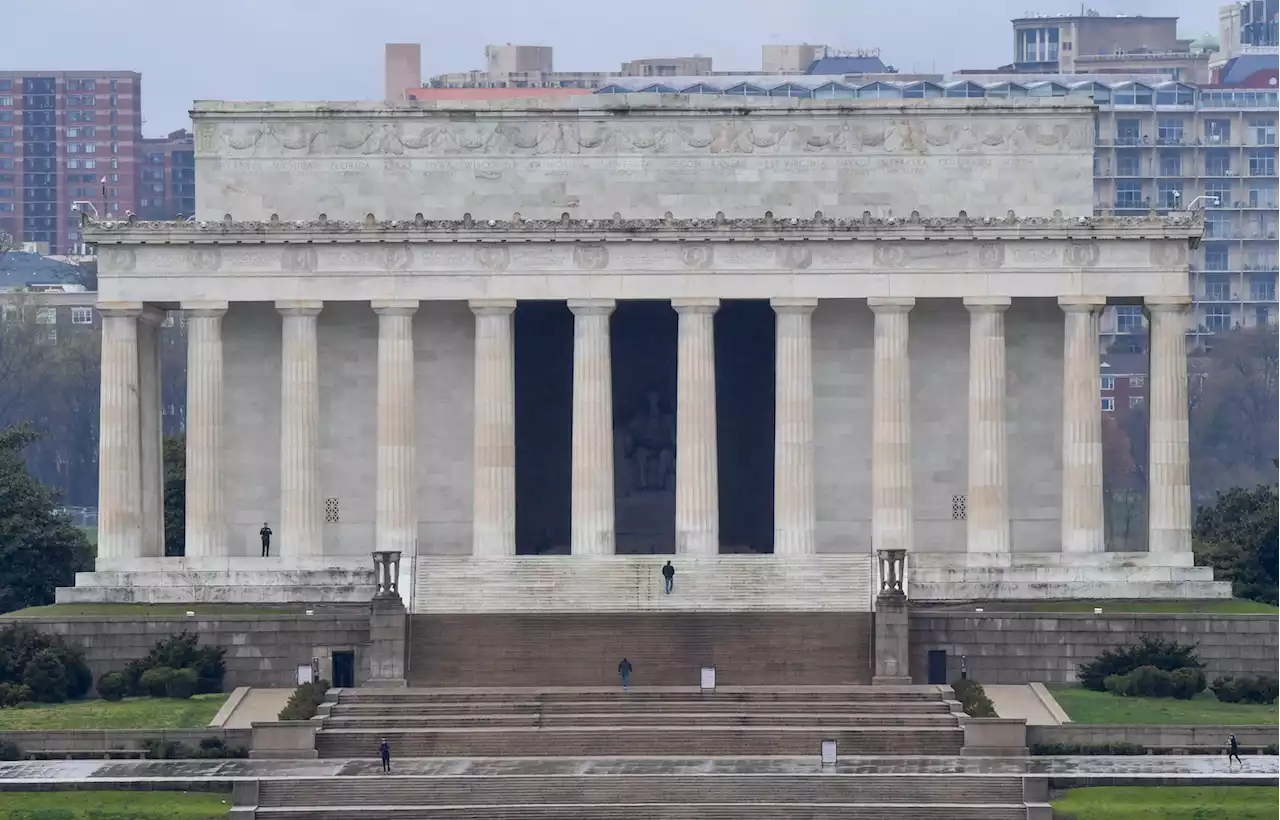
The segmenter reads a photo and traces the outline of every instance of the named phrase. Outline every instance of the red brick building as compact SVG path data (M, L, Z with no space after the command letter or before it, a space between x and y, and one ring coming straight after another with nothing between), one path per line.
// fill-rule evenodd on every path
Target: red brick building
M141 139L141 74L121 71L0 71L0 232L10 233L18 243L35 243L40 251L53 254L74 253L81 242L76 205L103 215L123 216L127 210L135 210L139 143Z
M138 197L136 211L141 219L172 220L193 216L195 209L194 137L188 130L178 130L160 138L143 138L140 145L138 171Z

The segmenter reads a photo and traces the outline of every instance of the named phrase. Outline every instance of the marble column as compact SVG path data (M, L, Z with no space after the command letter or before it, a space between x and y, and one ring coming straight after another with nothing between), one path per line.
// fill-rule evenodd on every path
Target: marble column
M135 559L141 557L143 540L142 482L139 387L138 319L144 309L141 302L110 302L96 305L102 320L101 350L99 459L99 522L97 552L100 566L114 559Z
M1191 535L1192 512L1189 475L1188 382L1186 341L1188 297L1165 297L1146 299L1150 323L1149 458L1148 483L1149 503L1149 552L1170 556L1192 554Z
M913 543L913 498L911 436L909 335L909 313L915 302L911 297L872 297L867 302L874 315L873 417L872 440L872 544L876 551L911 550Z
M568 305L574 316L571 525L571 553L575 555L596 556L613 555L615 551L615 523L610 326L610 317L615 307L615 300L591 299L587 300L569 300Z
M183 302L182 306L186 320L188 349L187 354L186 468L185 555L189 558L224 557L229 555L227 532L223 470L224 391L224 362L221 323L228 308L228 302Z
M319 392L317 338L317 318L323 307L323 301L276 301L276 306L282 316L281 443L279 553L284 560L315 558L322 554L322 510L318 482L317 456L319 433Z
M373 300L371 306L378 316L378 373L376 407L377 424L375 550L383 552L395 552L407 556L415 555L418 526L415 417L415 360L413 334L414 315L418 309L418 300Z
M1064 313L1063 450L1061 542L1063 553L1089 553L1105 551L1103 497L1103 453L1099 388L1100 347L1099 343L1100 319L1106 301L1104 297L1060 297L1059 303Z
M719 307L719 299L705 299L674 299L671 304L678 314L678 363L676 477L676 553L700 556L719 555L719 521L714 316Z
M971 553L1008 553L1010 549L1006 412L1007 374L1004 314L1012 302L1008 297L967 297L964 303L970 314L970 334L968 400L968 491L966 507L967 531L967 551Z
M516 307L516 300L482 299L469 302L475 317L473 485L473 555L491 557L515 555L515 444L514 345L513 314Z
M776 335L774 545L774 555L805 555L815 553L816 510L815 502L812 349L811 319L818 300L798 298L775 298L770 301L775 313Z
M138 317L139 396L142 532L141 556L147 558L162 558L165 554L163 437L161 399L160 331L168 312L148 305Z

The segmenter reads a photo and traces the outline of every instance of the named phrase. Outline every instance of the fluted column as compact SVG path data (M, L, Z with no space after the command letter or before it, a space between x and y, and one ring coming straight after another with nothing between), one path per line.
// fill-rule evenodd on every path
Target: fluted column
M1148 480L1149 506L1149 552L1170 555L1191 553L1191 528L1192 516L1189 469L1188 384L1186 340L1187 315L1190 299L1185 296L1146 300L1150 323L1149 473Z
M378 351L375 550L411 556L415 554L418 523L416 501L417 496L413 320L418 307L418 300L375 300L370 305L378 315L379 334Z
M474 405L473 554L479 556L507 556L516 554L515 531L515 444L513 316L516 300L471 300L470 306L475 315Z
M813 452L814 445L811 317L817 303L817 299L775 298L770 301L775 313L776 332L774 554L779 555L802 555L815 553L816 521Z
M1064 314L1063 450L1061 540L1063 553L1089 553L1105 551L1103 497L1103 452L1099 395L1100 348L1099 344L1100 318L1106 300L1102 297L1060 297L1059 302Z
M1006 553L1010 551L1006 413L1007 374L1004 314L1011 303L1011 299L999 297L971 297L963 300L970 313L970 339L968 395L968 492L966 508L967 528L967 551L975 553Z
M114 559L133 559L141 557L143 528L139 388L138 321L143 309L142 303L131 302L98 303L97 309L102 318L100 396L99 469L99 521L97 554L100 566Z
M601 556L615 554L615 536L610 317L615 307L614 300L594 299L590 300L569 300L568 306L574 315L574 341L571 524L571 552L575 555Z
M317 338L317 318L324 304L319 301L276 301L276 307L282 315L282 380L281 384L280 555L284 559L319 557L322 553L321 506L318 482L317 455L319 431L319 394Z
M874 338L872 460L872 542L876 550L911 550L913 545L913 498L911 436L909 336L909 313L915 302L915 298L869 298L868 305L875 315Z
M224 364L221 324L228 307L227 302L183 302L187 326L187 360L185 555L190 558L223 557L229 555L226 522L223 468L224 390Z
M673 308L678 312L678 366L676 484L676 553L715 557L719 552L719 526L714 316L719 307L719 299L672 299Z
M166 311L147 305L138 318L139 402L142 532L141 556L145 558L159 558L165 556L163 433L162 425L161 394L160 329L168 315Z

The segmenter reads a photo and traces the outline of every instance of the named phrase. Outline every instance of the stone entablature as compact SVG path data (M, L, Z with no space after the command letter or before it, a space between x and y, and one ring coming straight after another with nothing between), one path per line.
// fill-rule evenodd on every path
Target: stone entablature
M345 300L386 297L442 300L480 298L496 293L517 299L721 297L752 298L797 297L824 298L1000 296L1004 297L1109 296L1119 297L1187 295L1189 246L1199 238L1204 223L1188 217L1134 218L934 218L872 219L869 214L860 220L804 219L572 220L450 221L332 221L323 217L309 222L165 222L91 223L85 237L99 245L103 299L147 301L205 299L260 301L282 298Z

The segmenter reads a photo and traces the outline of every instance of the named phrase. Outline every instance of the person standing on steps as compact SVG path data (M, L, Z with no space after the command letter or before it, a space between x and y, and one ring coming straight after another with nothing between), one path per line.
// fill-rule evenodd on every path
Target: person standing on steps
M273 532L265 521L259 533L261 539L262 557L269 557L270 551L270 540Z
M1243 762L1238 753L1238 742L1235 735L1231 734L1229 737L1228 760L1229 768L1231 767L1233 758L1237 763L1238 761L1243 768Z
M662 573L664 580L664 584L665 594L669 594L673 591L675 570L670 560L668 560L662 569Z
M382 767L382 772L388 774L391 772L390 756L390 748L388 742L384 736L381 741L379 749Z
M618 665L618 672L620 677L623 690L627 692L629 685L629 680L632 670L632 664L625 656Z

